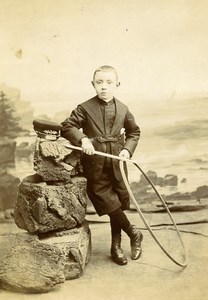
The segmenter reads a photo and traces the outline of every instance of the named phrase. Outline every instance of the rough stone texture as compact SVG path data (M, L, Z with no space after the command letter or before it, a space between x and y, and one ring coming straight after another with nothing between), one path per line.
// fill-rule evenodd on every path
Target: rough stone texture
M90 259L91 255L91 234L87 220L82 225L82 226L72 229L64 231L56 232L49 234L45 234L39 235L41 242L52 244L59 248L63 254L64 258L64 274L66 280L73 279L80 277L84 271L85 267L88 263Z
M36 175L32 175L25 178L21 183L19 187L19 191L15 207L15 211L14 215L16 224L19 228L24 229L31 233L41 233L58 230L69 229L73 228L82 224L85 218L87 201L86 190L86 179L83 177L73 177L71 183L59 185L48 185L44 182L40 181L40 177Z
M82 170L80 162L80 155L77 151L73 151L64 147L64 143L68 143L68 141L64 139L60 139L56 141L41 140L37 139L35 150L34 159L34 169L37 174L41 176L43 181L49 182L62 181L68 182L72 179L69 177L81 173Z
M83 272L86 265L89 261L91 253L91 235L87 221L85 221L81 227L57 233L38 236L25 233L19 233L11 240L9 249L9 243L7 243L7 255L5 255L1 262L0 271L0 284L2 288L22 292L36 293L47 292L51 290L56 285L64 282L65 280L78 278Z
M5 257L0 269L0 283L2 288L22 292L47 292L53 288L56 284L63 283L65 280L63 263L64 259L60 249L58 247L45 243L41 243L36 235L29 235L27 232L22 234L17 234L15 241L11 250Z

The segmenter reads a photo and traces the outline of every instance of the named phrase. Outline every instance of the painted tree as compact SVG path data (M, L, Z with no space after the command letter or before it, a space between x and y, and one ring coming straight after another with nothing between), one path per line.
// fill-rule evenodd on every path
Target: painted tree
M21 130L21 128L19 125L20 117L16 114L16 110L14 106L14 104L1 90L0 95L0 137L10 137L14 138L18 136L18 132L22 131Z

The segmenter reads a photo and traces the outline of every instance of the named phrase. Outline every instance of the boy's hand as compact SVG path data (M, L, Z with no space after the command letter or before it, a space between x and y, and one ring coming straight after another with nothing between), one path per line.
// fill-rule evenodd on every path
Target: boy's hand
M83 150L84 153L89 155L93 155L95 151L94 147L90 140L87 138L83 138L81 141L81 146Z
M119 153L119 157L125 158L126 159L130 159L130 154L128 150L126 149L125 149L121 150L121 152Z

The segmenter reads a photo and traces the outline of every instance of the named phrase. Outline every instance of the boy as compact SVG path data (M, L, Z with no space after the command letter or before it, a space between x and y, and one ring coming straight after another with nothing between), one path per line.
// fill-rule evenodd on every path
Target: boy
M141 251L142 234L138 229L131 225L123 210L129 209L129 196L124 184L120 171L118 160L107 158L101 156L93 155L95 150L108 153L129 159L132 155L137 145L140 135L140 130L133 117L126 106L114 97L114 92L120 85L116 70L110 66L101 66L95 70L92 83L97 95L91 99L86 101L78 106L62 124L63 125L62 136L70 141L73 145L81 145L83 151L82 162L84 174L87 179L87 193L99 216L108 214L110 218L111 234L112 238L111 245L111 256L113 261L119 265L127 265L127 259L121 247L121 229L130 237L131 253L131 259L135 260L139 258ZM78 129L83 128L82 132Z

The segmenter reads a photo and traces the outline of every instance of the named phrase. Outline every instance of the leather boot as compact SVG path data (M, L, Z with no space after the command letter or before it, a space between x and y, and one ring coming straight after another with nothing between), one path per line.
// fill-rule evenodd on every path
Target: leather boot
M125 256L121 247L121 234L117 234L113 236L112 236L111 253L112 260L117 264L120 265L126 265L127 263L127 258Z
M137 260L140 256L142 252L141 243L143 239L143 236L140 230L134 226L132 224L129 228L127 233L130 238L131 252L131 259L133 260Z

